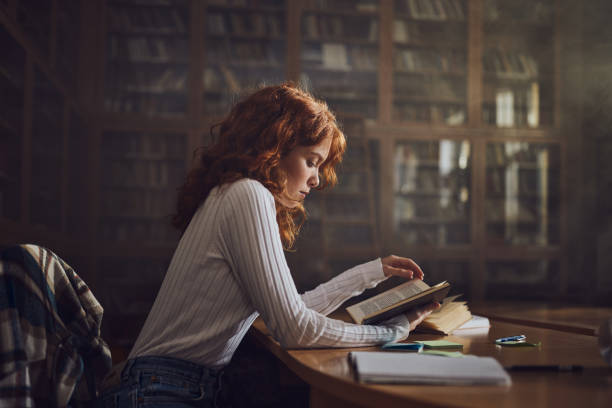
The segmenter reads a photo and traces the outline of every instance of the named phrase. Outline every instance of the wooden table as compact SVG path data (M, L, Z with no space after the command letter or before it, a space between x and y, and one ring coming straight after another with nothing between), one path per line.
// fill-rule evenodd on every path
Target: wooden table
M464 345L463 353L484 356L494 356L504 366L524 364L577 364L585 366L583 373L531 372L511 372L513 384L509 387L497 386L370 385L357 382L347 359L348 352L356 349L319 349L285 350L270 336L262 320L258 319L255 323L251 335L278 358L289 369L310 385L310 407L333 407L337 408L351 406L406 407L410 406L429 407L547 407L572 407L586 404L590 407L609 407L612 400L612 369L606 366L600 355L596 338L592 336L494 321L488 333L469 337L416 334L411 336L411 340L428 340L444 338ZM493 339L520 333L526 334L529 341L542 341L542 346L538 348L513 348L496 346ZM346 320L348 316L341 314L334 317ZM376 346L359 350L379 350Z
M483 303L470 303L469 307L473 314L484 316L494 320L552 329L595 336L597 335L599 327L605 319L612 318L612 307L592 307L577 305L571 305L559 303L503 301L489 302Z

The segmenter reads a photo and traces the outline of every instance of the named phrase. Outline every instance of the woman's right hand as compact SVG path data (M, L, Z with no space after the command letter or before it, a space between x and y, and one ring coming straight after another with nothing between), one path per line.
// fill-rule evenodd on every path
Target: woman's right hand
M435 310L439 309L442 306L437 302L433 302L414 309L406 313L405 315L410 323L410 333L426 318Z

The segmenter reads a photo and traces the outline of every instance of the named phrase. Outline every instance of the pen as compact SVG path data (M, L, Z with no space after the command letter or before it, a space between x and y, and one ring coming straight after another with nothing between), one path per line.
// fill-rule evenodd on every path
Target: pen
M505 368L510 371L547 371L570 372L580 371L584 368L579 365L513 365Z
M497 339L496 342L501 342L518 341L522 341L526 339L526 336L524 335L517 335L515 336L505 337Z

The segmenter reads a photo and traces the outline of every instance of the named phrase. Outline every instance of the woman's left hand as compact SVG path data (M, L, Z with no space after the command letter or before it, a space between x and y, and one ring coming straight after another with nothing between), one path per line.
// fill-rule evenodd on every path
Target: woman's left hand
M386 277L397 276L407 279L423 279L424 274L420 267L411 259L392 255L391 255L381 259L384 274Z

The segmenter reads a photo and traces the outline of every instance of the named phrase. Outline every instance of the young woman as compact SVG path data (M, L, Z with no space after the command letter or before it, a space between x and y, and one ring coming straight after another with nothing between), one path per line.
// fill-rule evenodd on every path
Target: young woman
M115 370L101 398L102 406L133 407L141 403L171 403L175 406L214 406L222 367L227 365L243 337L255 319L260 315L276 339L285 347L348 347L372 345L405 338L437 305L429 305L376 326L350 324L325 317L347 299L377 284L392 275L421 279L424 272L410 259L393 256L375 260L348 270L309 292L298 295L282 250L292 246L305 215L302 203L312 191L334 185L336 181L334 168L341 160L346 143L333 115L324 103L289 83L261 89L237 104L218 126L218 141L204 151L180 190L174 223L183 233L153 307L125 365Z

